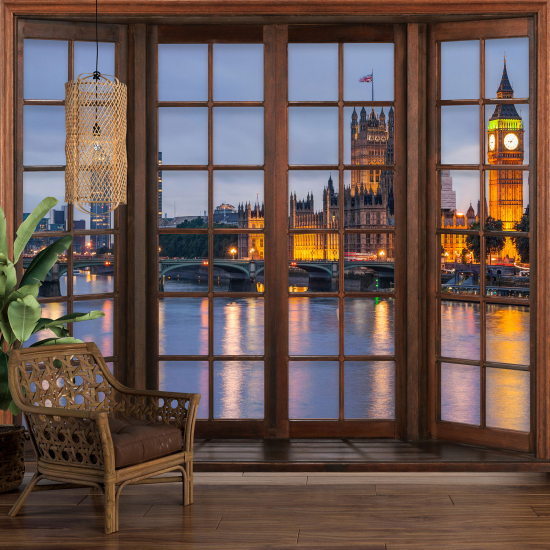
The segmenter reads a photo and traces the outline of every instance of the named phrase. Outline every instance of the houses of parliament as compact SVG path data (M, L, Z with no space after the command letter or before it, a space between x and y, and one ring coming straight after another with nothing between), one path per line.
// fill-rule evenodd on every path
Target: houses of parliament
M391 107L386 118L383 108L378 115L372 108L369 114L363 106L358 116L354 108L351 120L351 164L369 168L351 170L351 181L344 189L344 227L358 229L390 229L394 227L394 173L390 170L377 169L376 165L392 165L394 161L394 111ZM523 171L511 168L524 162L524 135L523 122L514 104L496 104L487 128L488 164L512 166L509 170L489 170L487 204L483 208L485 215L502 221L504 231L513 231L523 215ZM289 206L289 229L338 229L340 222L338 185L330 176L324 187L322 197L315 197L309 192L305 198L291 192ZM289 258L295 260L337 260L339 256L338 234L322 233L318 234L295 234L289 236ZM441 171L441 227L448 229L467 229L479 221L482 208L477 200L477 213L471 203L465 214L457 211L456 196L449 171ZM394 236L390 233L344 234L345 257L394 259ZM246 203L238 206L238 228L262 228L264 223L263 205ZM239 235L239 258L263 258L263 239L258 235ZM450 261L455 261L466 247L466 237L462 235L442 235L442 253ZM513 99L513 91L504 61L502 77L497 92L497 99ZM507 238L500 256L512 261L517 254L511 238Z

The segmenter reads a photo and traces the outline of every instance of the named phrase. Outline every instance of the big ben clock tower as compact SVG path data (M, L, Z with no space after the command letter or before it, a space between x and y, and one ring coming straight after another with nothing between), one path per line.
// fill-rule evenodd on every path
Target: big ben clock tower
M498 104L490 118L487 130L488 144L488 164L519 165L523 164L524 154L524 132L522 120L513 104ZM489 170L489 215L496 220L501 220L505 231L513 231L523 215L523 172L519 170ZM504 59L504 67L501 82L497 92L497 99L508 99L513 98L513 91L508 78L506 66L506 59ZM501 253L502 257L515 258L517 253L511 239L507 237L504 249Z

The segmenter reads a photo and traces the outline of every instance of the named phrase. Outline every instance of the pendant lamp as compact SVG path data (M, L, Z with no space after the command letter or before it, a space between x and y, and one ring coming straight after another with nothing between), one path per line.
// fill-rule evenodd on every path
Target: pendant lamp
M99 74L98 66L97 0L96 1L96 70L92 73L80 74L76 80L65 83L66 144L65 201L73 205L82 212L92 214L107 214L120 205L127 203L127 156L126 152L127 110L127 87L113 76Z

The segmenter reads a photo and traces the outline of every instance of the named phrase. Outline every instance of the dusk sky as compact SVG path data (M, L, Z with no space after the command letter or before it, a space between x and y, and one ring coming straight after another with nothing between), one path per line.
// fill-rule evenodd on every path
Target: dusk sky
M263 111L262 107L214 108L214 164L264 164ZM214 44L214 101L261 101L263 97L263 44L228 45ZM289 101L337 101L338 44L289 44ZM336 108L289 108L289 163L294 164L338 164L338 112ZM159 45L159 100L207 101L207 45L198 45ZM163 164L206 164L208 160L207 108L160 108L159 113L159 149L163 154ZM371 83L359 83L360 78L374 72L374 101L393 101L393 44L345 44L344 49L344 96L347 101L371 100ZM67 61L68 44L63 41L25 40L24 70L25 76L24 97L32 99L63 99L68 72ZM27 106L24 111L24 165L63 165L65 137L64 108ZM479 41L442 43L442 99L474 99L479 97ZM442 163L477 163L479 159L479 111L477 105L442 108ZM516 97L528 97L528 38L486 40L486 97L495 97L502 73L503 56L506 51L508 74ZM207 187L206 172L172 172L163 170L163 211L168 215L197 215L206 209ZM223 202L234 204L263 198L263 173L255 171L227 171L216 174L214 184L214 207ZM63 172L25 173L24 184L24 211L28 212L47 195L55 196L63 204L64 188ZM299 199L312 190L318 207L322 203L321 191L328 179L329 171L290 171L289 190L296 191ZM464 212L472 201L476 208L479 195L479 178L477 173L453 171L453 187L457 194L457 209ZM75 75L95 70L95 43L78 41L75 46ZM100 44L99 71L108 74L114 73L114 44ZM350 162L351 106L344 111L344 161ZM523 119L526 138L528 134L528 105L516 105ZM487 107L484 116L487 122L495 107ZM526 206L528 192L526 176L523 200ZM339 174L332 173L336 187ZM525 162L529 161L527 140Z

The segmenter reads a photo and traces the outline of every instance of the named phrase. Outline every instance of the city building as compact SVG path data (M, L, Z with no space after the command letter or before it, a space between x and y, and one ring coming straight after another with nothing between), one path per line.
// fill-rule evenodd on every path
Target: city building
M238 234L238 259L264 259L264 234ZM257 203L253 207L250 203L238 204L238 228L251 228L264 229L264 206Z

